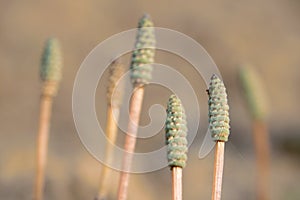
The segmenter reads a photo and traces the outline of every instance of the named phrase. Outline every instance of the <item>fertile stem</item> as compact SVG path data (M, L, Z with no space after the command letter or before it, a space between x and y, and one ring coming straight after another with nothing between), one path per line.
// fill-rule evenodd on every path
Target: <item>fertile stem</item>
M118 122L117 124L119 118L120 108L122 101L124 85L120 82L125 70L123 65L119 60L115 60L110 67L110 71L107 90L107 116L106 133L107 139L105 151L105 163L109 165L113 160L113 155L114 145L117 137L118 129ZM112 171L107 165L103 165L101 169L101 175L98 193L96 200L106 200L109 192L111 180L109 179Z
M37 149L36 172L36 177L34 187L34 200L43 200L43 195L45 174L45 170L47 159L48 142L51 113L53 98L56 96L58 88L62 75L61 71L62 69L62 56L59 41L55 38L51 38L47 40L44 50L40 70L40 75L43 82L43 86L40 103L40 111L39 126L37 140Z
M212 200L220 200L221 198L222 181L224 162L224 155L225 143L228 139L230 132L229 127L230 129L229 123L230 119L229 118L229 109L226 91L224 84L216 75L212 75L209 90L209 125L212 136L212 138L216 143L214 168L213 183L212 196Z
M152 63L154 62L155 46L155 37L154 33L153 24L149 16L148 15L144 15L139 22L137 36L135 45L135 49L133 51L131 63L130 67L131 77L131 81L133 85L134 89L130 103L129 114L129 122L124 147L125 154L124 155L121 175L119 185L118 196L118 200L126 200L128 191L130 172L136 142L136 138L139 124L139 120L141 111L144 93L144 86L150 82L152 74Z
M257 196L258 200L269 200L270 198L269 186L270 172L270 158L269 135L265 121L267 117L268 113L268 103L265 90L263 81L259 75L254 69L254 68L248 65L240 68L239 75L240 80L248 106L250 112L252 116L254 147L255 147L257 171L257 181L256 185L257 189Z

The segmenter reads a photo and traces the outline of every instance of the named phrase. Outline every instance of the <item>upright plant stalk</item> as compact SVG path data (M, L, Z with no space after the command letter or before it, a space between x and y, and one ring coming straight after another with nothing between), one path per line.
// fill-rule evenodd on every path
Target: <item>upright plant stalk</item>
M258 200L269 200L270 198L269 190L270 168L270 158L269 135L267 126L265 122L268 110L267 103L265 95L265 91L263 88L263 84L257 73L249 66L245 66L239 70L239 76L245 95L252 118L252 122L254 143L256 155L257 171L257 194Z
M133 54L130 68L131 72L131 80L134 88L132 96L130 103L129 114L129 122L124 147L125 152L122 165L122 170L120 178L118 193L118 200L126 200L127 198L128 189L131 165L136 142L136 139L139 121L144 93L144 86L150 81L151 77L152 68L152 64L154 60L155 48L155 38L153 24L149 16L148 15L144 15L139 22L138 29L137 37Z
M124 66L118 59L111 64L110 68L110 72L107 90L107 114L106 135L108 140L106 144L105 155L105 163L111 164L113 157L113 147L115 143L117 136L118 128L117 123L119 118L120 108L122 101L123 92L124 86L120 84L118 87L118 82L121 78L125 71ZM108 192L109 192L110 181L109 179L112 171L108 166L103 165L101 171L101 175L98 194L96 198L98 200L103 200L107 199Z
M212 135L212 139L216 142L214 169L212 196L212 200L221 200L222 179L223 175L224 157L225 144L228 140L228 137L230 133L229 128L230 128L229 123L230 119L229 118L229 109L226 91L226 89L222 81L214 74L211 78L209 89L209 102L208 100L209 108L209 127Z
M34 200L42 200L43 198L44 183L45 175L45 170L47 159L48 140L50 123L51 113L53 98L56 96L62 75L61 71L62 67L62 58L60 46L58 40L54 38L50 38L46 43L42 59L41 67L40 72L41 78L43 82L43 87L41 95L40 106L40 113L38 134L37 141L37 152L36 171L36 175L34 193Z
M165 128L166 134L166 140L167 150L168 164L172 171L172 200L182 200L182 170L186 165L188 147L187 146L187 140L186 138L187 134L186 117L184 109L179 98L178 99L175 95L171 95L168 102L167 109L167 116Z

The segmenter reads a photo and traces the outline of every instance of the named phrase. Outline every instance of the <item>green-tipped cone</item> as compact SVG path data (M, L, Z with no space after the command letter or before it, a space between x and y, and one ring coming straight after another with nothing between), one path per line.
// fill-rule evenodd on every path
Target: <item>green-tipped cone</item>
M47 40L42 57L40 72L41 79L44 81L60 81L62 77L62 56L61 49L59 41L55 38L51 38Z
M167 151L168 163L170 167L181 167L181 168L185 167L187 159L187 153L188 149L187 144L187 140L186 138L187 134L186 117L184 109L179 98L178 99L175 95L171 95L168 102L167 109L167 117L165 126Z
M211 132L212 138L215 141L224 141L224 142L228 141L228 137L230 133L229 116L229 109L226 91L226 89L223 82L215 75L211 76L211 80L209 88L209 102L208 100L209 108L209 127Z
M263 87L264 85L262 81L256 71L250 66L245 66L239 69L239 79L243 88L248 106L252 116L255 119L265 119L268 112L268 108L266 98L265 91Z
M107 100L108 104L114 107L118 107L121 105L122 101L124 85L121 83L123 82L119 82L121 78L125 71L124 66L118 59L111 64L109 71L109 77L107 91ZM118 86L117 84L122 84Z
M138 26L138 31L136 39L135 48L133 52L130 69L131 69L131 80L134 86L142 86L146 84L148 84L152 77L152 64L154 61L155 49L155 36L154 32L153 23L148 15L144 15L140 20Z

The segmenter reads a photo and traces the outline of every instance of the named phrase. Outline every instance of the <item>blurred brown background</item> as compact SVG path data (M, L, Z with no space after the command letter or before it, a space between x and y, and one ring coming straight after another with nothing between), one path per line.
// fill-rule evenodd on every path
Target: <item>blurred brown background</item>
M136 27L138 19L146 12L150 14L156 26L174 29L190 36L204 46L219 67L228 90L231 109L232 131L231 141L227 146L223 192L223 199L238 200L255 199L255 171L254 154L252 142L250 117L237 82L237 67L244 63L252 64L264 79L270 105L270 115L268 122L271 137L272 155L272 172L271 183L272 199L277 200L281 199L294 200L300 199L300 171L299 100L298 87L300 83L299 69L300 63L300 2L295 0L209 1L114 1L0 1L0 116L1 122L0 131L0 199L31 199L34 174L35 142L38 124L40 88L39 71L40 57L45 40L50 36L57 36L62 43L64 56L64 76L59 93L55 101L52 119L46 187L46 199L93 199L98 187L98 179L101 166L85 149L78 138L73 122L71 106L72 87L76 73L85 56L99 43L114 34ZM203 135L199 135L193 144L189 153L189 161L184 173L184 199L209 199L211 194L213 157L212 153L202 161L196 158ZM129 199L171 199L171 183L169 168L155 172L132 176ZM166 61L169 56L158 53L158 61ZM118 182L118 173L114 172L113 183ZM149 92L145 104L154 97ZM98 113L106 107L98 104ZM198 96L205 102L207 97L201 94ZM182 63L173 61L168 64L180 65ZM98 118L105 121L105 112ZM116 191L116 186L112 192L112 200ZM143 117L142 123L148 120ZM101 99L101 92L97 98ZM207 116L205 112L200 115Z

